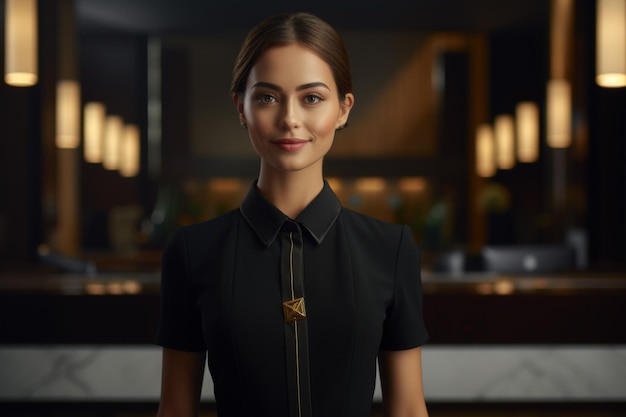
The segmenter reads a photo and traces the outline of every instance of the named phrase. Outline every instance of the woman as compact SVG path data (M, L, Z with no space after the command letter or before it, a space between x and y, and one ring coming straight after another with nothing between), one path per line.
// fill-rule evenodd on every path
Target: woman
M163 254L161 320L157 342L164 347L160 417L196 416L206 358L213 379L218 416L364 417L369 415L379 359L385 416L426 416L421 377L421 347L428 337L422 319L419 256L408 227L385 223L343 208L323 178L322 164L337 131L345 126L354 101L347 55L341 39L331 27L313 15L303 13L271 17L250 31L237 58L232 85L233 99L241 121L261 162L259 176L238 210L204 223L178 229Z

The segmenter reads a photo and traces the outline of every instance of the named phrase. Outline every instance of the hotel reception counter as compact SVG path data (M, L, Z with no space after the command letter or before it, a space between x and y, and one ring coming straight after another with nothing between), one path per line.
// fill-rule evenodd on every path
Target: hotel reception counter
M423 272L425 318L431 339L423 349L423 368L426 400L430 402L559 403L579 402L625 405L626 398L626 275L589 273L558 276L503 276L484 274L445 275ZM160 348L152 344L158 323L159 305L159 277L157 273L120 274L109 273L92 277L69 275L16 274L0 276L0 402L157 402L160 385ZM207 403L213 400L212 384L207 371L202 397ZM380 390L377 386L375 398L380 400Z

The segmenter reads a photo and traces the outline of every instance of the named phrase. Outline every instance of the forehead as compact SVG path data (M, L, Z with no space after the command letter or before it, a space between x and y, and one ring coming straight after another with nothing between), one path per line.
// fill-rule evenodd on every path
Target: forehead
M289 44L289 45L271 48L266 51L258 58L249 75L247 85L250 86L258 82L269 82L284 87L296 86L306 84L313 82L323 82L333 89L336 89L334 78L330 66L314 52L310 49L299 44Z

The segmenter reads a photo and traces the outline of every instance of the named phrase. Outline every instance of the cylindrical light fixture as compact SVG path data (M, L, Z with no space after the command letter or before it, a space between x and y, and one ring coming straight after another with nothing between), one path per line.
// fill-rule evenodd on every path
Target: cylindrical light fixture
M120 144L123 133L123 121L120 116L110 115L105 118L105 128L102 161L104 168L108 170L117 170L119 167Z
M531 102L520 102L516 107L516 115L517 159L521 162L533 162L537 161L539 153L539 136L540 132L539 121L539 113L538 104Z
M494 121L494 130L497 168L502 169L512 169L515 165L515 144L514 121L512 115L498 115Z
M475 145L476 165L476 173L481 177L491 177L496 173L495 154L495 147L493 130L490 124L483 124L478 126L476 133Z
M90 102L85 104L84 109L84 122L83 120L84 130L83 134L84 138L84 145L83 149L85 162L94 163L102 163L103 143L106 113L106 109L104 104L99 102Z
M74 80L62 80L57 83L56 108L56 144L58 148L62 148L69 149L78 147L80 142L80 87L78 82Z
M5 82L10 85L22 87L36 85L38 78L38 61L37 57L38 41L38 27L37 0L5 0Z
M569 81L562 79L552 79L548 81L547 92L547 111L546 130L547 142L550 147L557 148L567 148L571 143L571 111L572 107L571 98L571 87Z
M596 28L596 81L599 86L611 88L622 87L626 86L626 0L597 0Z
M132 177L137 175L139 171L140 159L140 137L139 128L133 124L129 124L124 127L124 129L120 146L120 159L119 170L121 175L125 177Z

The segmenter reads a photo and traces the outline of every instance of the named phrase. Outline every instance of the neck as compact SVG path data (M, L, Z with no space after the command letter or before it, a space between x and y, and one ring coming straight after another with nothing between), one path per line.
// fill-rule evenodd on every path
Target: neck
M262 195L282 212L294 220L321 191L323 187L323 176L321 170L317 173L312 173L307 170L292 172L280 172L266 167L262 164L258 181L257 186Z

